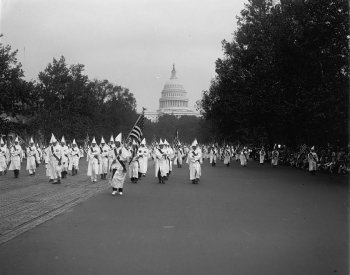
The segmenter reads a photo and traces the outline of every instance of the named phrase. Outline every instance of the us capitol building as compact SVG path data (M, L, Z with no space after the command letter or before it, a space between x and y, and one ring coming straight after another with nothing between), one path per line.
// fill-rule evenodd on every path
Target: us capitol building
M187 93L182 84L180 84L176 75L175 65L174 64L171 72L171 76L169 80L165 83L163 89L161 93L161 97L159 100L159 109L155 112L145 112L145 117L149 119L154 122L157 121L160 116L165 114L172 115L177 117L186 116L194 116L198 117L201 115L190 109L188 106L189 101L187 97Z

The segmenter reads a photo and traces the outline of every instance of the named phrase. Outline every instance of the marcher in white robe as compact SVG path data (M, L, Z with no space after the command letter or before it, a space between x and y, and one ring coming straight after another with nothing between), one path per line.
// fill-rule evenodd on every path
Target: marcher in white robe
M43 157L45 165L46 171L46 176L49 177L49 182L53 182L53 176L52 167L50 159L50 155L51 147L53 144L52 142L53 138L51 137L49 144L49 145L43 152Z
M122 137L121 133L116 137L115 142L115 148L113 149L114 155L113 153L114 157L112 164L111 163L110 174L111 172L110 183L111 185L113 190L112 195L116 195L118 193L119 195L123 195L124 188L124 184L127 173L126 164L127 166L127 161L130 156L128 151L121 144Z
M90 176L91 178L92 183L98 182L97 181L97 176L99 172L100 154L100 148L97 146L95 138L93 138L91 145L87 153L88 155L88 167L87 176Z
M170 174L171 170L170 169L171 162L170 155L169 144L166 139L163 142L164 146L163 150L164 150L167 156L166 169L166 175L165 180L168 180L168 178Z
M37 164L38 162L39 164L40 160L39 154L32 138L31 138L30 142L30 146L26 148L27 162L26 170L29 170L29 175L35 175Z
M130 151L131 155L129 163L129 177L132 183L137 183L139 178L139 162L138 147L135 141L133 141Z
M74 138L72 145L72 147L70 151L70 156L71 160L69 166L69 170L72 171L72 176L76 175L78 172L79 168L80 154L80 150L77 146L75 139Z
M178 168L182 168L182 164L183 158L184 155L183 150L180 146L182 145L180 144L179 143L179 147L175 154L176 156L176 160L177 166Z
M104 138L102 136L101 141L100 149L101 151L101 155L99 169L99 174L101 175L101 179L106 179L106 178L108 171L108 159L109 153L111 149L110 148L105 142Z
M248 151L246 147L245 147L241 150L240 155L240 162L241 166L245 167L247 166L248 156Z
M0 138L0 175L6 174L7 170L7 166L9 161L9 151L4 142L1 136Z
M260 164L264 164L265 157L266 153L264 149L264 148L263 146L259 152L260 160Z
M202 154L201 150L198 146L198 143L196 139L192 142L191 149L188 156L188 160L190 175L190 180L192 183L193 184L198 184L201 176L201 168Z
M19 144L18 138L17 136L14 143L15 144L11 146L10 151L10 163L8 171L9 170L13 170L14 172L14 177L17 178L19 177L19 172L21 168L21 164L23 157L23 151L20 145Z
M59 184L61 183L62 169L62 160L63 152L62 148L58 143L55 137L52 134L52 145L50 148L49 155L51 167L50 176L50 180L52 177L53 181L53 184Z
M276 168L278 164L279 156L279 152L276 147L275 145L273 152L272 150L272 154L271 163L274 168Z
M316 174L317 167L317 163L319 160L317 155L315 151L314 150L314 146L313 146L308 154L309 170L310 173L314 175Z
M114 154L114 150L115 146L113 134L111 137L108 145L109 145L110 150L108 154L108 171L110 171L111 166L113 161L114 161L115 156Z
M138 150L139 171L139 179L140 181L141 177L145 177L147 172L148 164L149 152L146 146L146 142L145 137L142 141Z
M212 163L212 166L216 166L216 164L218 152L214 145L209 149L209 161L211 165Z
M231 154L230 149L228 145L226 145L226 149L225 147L223 154L224 154L224 164L227 166L231 165L230 164Z
M155 173L155 177L157 177L159 181L159 183L165 183L165 179L167 175L168 167L168 159L166 151L164 149L164 143L161 139L158 145L159 147L155 149Z
M69 168L69 149L66 143L64 136L63 135L61 140L62 156L62 178L66 178Z

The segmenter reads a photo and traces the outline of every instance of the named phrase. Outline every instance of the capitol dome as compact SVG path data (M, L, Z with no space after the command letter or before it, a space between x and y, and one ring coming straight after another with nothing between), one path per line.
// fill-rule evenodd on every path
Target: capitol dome
M173 115L177 117L186 116L193 116L200 117L200 114L195 112L188 107L189 102L186 91L183 86L179 81L176 75L175 65L174 64L171 72L171 76L169 80L167 80L165 84L161 93L161 97L159 100L159 109L155 112L145 112L145 117L149 119L154 122L158 121L158 118L164 114Z
M161 97L159 100L159 112L164 113L175 114L178 112L189 112L188 103L187 93L182 84L178 80L176 73L175 66L174 64L171 72L171 76L169 80L165 83L163 89L161 93Z

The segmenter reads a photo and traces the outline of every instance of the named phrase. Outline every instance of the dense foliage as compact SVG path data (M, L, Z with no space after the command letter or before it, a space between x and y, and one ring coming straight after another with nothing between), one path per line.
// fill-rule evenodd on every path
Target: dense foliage
M306 0L302 1L282 0L279 4L273 5L272 0L250 0L238 19L238 28L231 42L223 41L224 58L216 60L216 77L212 82L209 90L204 92L200 105L205 118L210 124L218 139L245 142L263 142L272 143L277 142L295 145L299 143L318 144L336 143L345 145L348 140L348 106L349 70L348 66L349 48L349 25L348 2L340 0Z
M128 89L113 84L106 80L89 80L84 73L84 66L80 64L67 66L64 56L48 64L44 71L39 73L37 82L29 82L25 80L21 65L16 58L17 51L11 51L11 46L0 44L0 88L1 92L0 103L0 133L4 135L14 132L25 137L30 135L43 142L47 141L53 132L59 138L63 135L69 140L76 139L82 141L87 135L92 136L109 138L111 134L117 135L120 131L128 133L137 118L136 107L136 101L132 93Z

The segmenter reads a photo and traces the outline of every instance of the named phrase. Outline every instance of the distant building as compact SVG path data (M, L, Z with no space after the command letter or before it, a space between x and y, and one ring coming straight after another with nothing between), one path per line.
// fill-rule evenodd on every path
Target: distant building
M157 121L160 116L165 114L172 115L177 117L186 116L193 116L200 117L200 114L190 109L188 106L189 101L187 97L187 93L182 84L180 84L176 75L175 65L174 64L171 72L171 76L169 80L165 84L161 93L161 97L159 100L159 109L155 112L145 112L145 117L149 119L154 122Z

